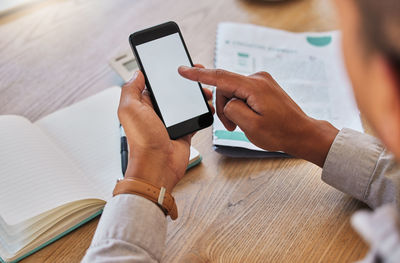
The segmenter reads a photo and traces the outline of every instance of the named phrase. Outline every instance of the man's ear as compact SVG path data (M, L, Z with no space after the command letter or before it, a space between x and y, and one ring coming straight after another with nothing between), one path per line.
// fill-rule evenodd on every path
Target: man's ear
M374 78L374 86L375 94L380 94L375 98L378 100L376 106L380 108L377 112L380 116L375 116L376 121L374 127L379 136L390 151L394 153L399 161L400 159L400 76L398 76L396 71L387 58L382 55L376 55L373 62L375 69L376 76Z

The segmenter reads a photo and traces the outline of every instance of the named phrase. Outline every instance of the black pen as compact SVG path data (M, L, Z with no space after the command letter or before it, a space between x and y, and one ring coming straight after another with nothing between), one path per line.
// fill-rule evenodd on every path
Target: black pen
M121 143L120 149L121 157L121 163L122 173L124 177L127 168L128 162L128 145L126 135L124 130L121 124L120 125L120 135L121 139L120 143Z

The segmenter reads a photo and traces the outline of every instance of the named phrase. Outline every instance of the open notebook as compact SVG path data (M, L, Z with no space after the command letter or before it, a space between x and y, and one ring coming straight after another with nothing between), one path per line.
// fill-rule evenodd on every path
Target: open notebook
M0 260L4 262L18 261L63 236L101 213L106 201L110 198L117 179L121 177L119 122L117 116L117 110L120 94L120 87L112 87L90 98L54 113L34 123L20 116L0 116L0 183L1 187L0 196ZM201 158L198 152L192 147L189 168L200 162Z

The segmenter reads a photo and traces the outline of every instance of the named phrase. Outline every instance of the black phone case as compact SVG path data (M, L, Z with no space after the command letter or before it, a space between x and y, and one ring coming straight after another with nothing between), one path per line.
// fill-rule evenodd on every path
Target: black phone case
M165 125L162 115L152 90L139 55L135 46L176 33L179 33L179 35L191 65L193 68L193 63L188 51L179 27L175 22L171 21L136 32L130 35L129 42L140 69L144 75L146 87L149 91L152 103L155 111ZM212 113L200 83L198 83L200 89L204 100L207 106L208 112L204 114L182 122L167 128L168 133L171 139L176 139L210 126L213 122L213 118Z

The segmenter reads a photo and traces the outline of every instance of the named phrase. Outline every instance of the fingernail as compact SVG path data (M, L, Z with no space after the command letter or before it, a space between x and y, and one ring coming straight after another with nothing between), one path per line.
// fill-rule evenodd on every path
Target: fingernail
M179 67L179 70L183 70L184 71L189 69L191 68L187 66L183 66L183 65Z
M139 70L136 70L133 75L132 78L127 82L129 83L135 80L137 77L139 73Z

